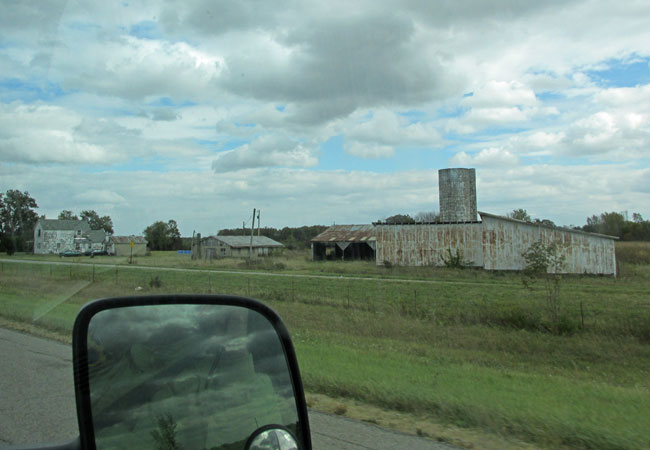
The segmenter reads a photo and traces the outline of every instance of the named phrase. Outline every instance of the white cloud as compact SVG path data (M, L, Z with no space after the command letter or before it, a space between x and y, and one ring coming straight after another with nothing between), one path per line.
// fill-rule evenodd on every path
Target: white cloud
M123 196L111 190L105 189L98 190L96 189L88 189L90 190L85 190L74 195L74 199L81 201L89 202L92 204L111 204L126 203L127 201Z
M218 154L211 167L217 172L227 172L250 168L267 167L309 167L317 165L317 149L310 143L296 142L281 136L265 135L249 144L245 144L235 149Z
M449 161L452 166L467 166L490 167L502 167L515 166L519 164L519 157L507 150L499 148L488 148L480 151L479 153L471 155L462 151L458 153Z
M113 154L99 144L87 140L83 134L78 132L78 127L83 123L83 119L74 112L55 106L42 104L26 105L19 102L15 102L11 104L0 104L0 157L4 161L39 163L98 164L105 164L114 162L120 159L119 155Z

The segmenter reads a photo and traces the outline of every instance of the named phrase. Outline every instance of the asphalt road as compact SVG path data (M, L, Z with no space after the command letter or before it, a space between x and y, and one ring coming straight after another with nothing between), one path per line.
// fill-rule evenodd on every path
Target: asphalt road
M60 443L70 441L79 434L76 421L72 367L72 352L71 347L58 342L0 328L0 447L17 446L23 444ZM372 449L377 450L454 450L451 446L425 439L383 429L379 427L345 418L310 411L310 423L314 450L337 450L341 449L358 450Z

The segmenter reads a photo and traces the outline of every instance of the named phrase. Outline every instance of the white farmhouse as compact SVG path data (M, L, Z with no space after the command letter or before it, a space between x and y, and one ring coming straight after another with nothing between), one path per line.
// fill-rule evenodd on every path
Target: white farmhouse
M91 230L90 226L86 221L76 220L39 219L34 230L34 254L55 254L70 250L82 252L101 251L105 251L106 239L106 234L104 230Z

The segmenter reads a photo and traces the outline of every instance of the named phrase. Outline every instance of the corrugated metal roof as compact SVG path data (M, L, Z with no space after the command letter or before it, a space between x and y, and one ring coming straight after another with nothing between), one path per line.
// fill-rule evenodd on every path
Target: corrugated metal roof
M533 222L528 222L512 218L492 214L479 211L478 213L480 214L482 218L485 217L513 222L552 229L556 229L560 231L569 232L611 239L618 240L619 238L615 236L586 232L581 230L569 229L571 228L553 226L541 223Z
M251 236L212 236L209 238L217 239L231 247L235 248L248 247L251 245ZM283 244L276 241L265 236L253 236L253 247L283 247Z
M312 239L311 242L359 242L376 241L376 230L374 226L370 224L364 225L334 225L330 227L322 233Z
M136 244L147 244L147 240L142 236L111 236L110 238L110 242L116 244L128 244L132 241Z
M90 231L90 226L87 221L75 220L69 220L47 219L39 219L38 223L43 230L62 230L69 231L73 230Z

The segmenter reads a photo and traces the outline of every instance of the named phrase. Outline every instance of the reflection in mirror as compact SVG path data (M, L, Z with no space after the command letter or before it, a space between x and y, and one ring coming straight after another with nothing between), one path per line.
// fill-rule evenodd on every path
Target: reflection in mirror
M275 427L264 427L253 434L247 444L245 450L298 450L298 445L296 439L289 431L279 427Z
M199 449L243 449L247 439L255 430L270 424L281 424L296 434L298 417L288 365L280 340L270 322L259 313L242 307L218 305L176 305L133 306L99 311L90 321L87 340L91 405L97 449L123 448L184 450Z

